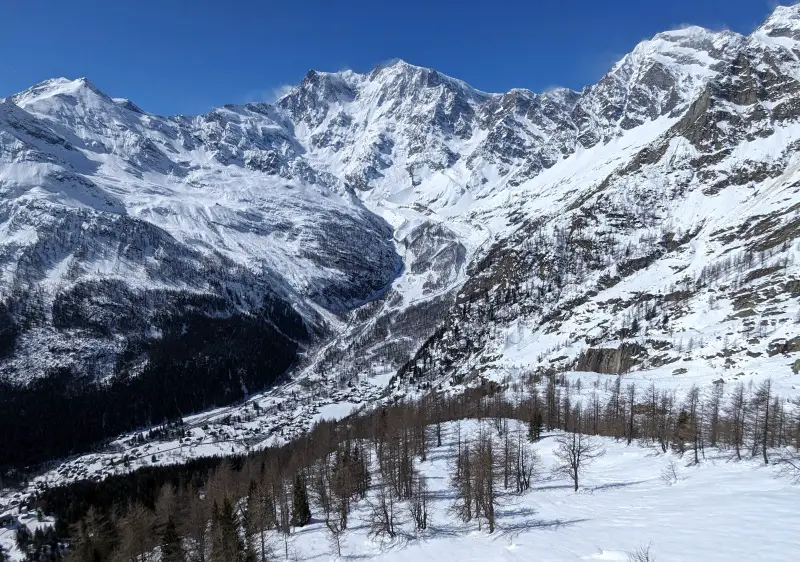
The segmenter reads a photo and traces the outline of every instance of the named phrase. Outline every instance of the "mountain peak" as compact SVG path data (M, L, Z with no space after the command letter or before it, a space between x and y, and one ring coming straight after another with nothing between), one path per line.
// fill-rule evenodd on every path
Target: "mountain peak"
M386 69L393 69L397 71L417 71L424 70L433 71L431 69L410 63L403 59L399 58L393 58L380 63L374 67L370 74L377 73Z
M393 59L378 65L365 75L370 81L387 80L394 83L398 81L412 81L419 87L435 87L446 84L450 87L463 92L471 97L476 96L483 99L491 94L477 89L464 81L453 77L431 68L412 64L402 59Z
M777 6L768 19L756 30L755 35L764 34L770 37L789 37L793 39L800 39L800 4L795 4L790 6Z
M396 74L439 73L433 69L412 64L400 58L396 58L377 64L372 70L367 73L368 76L373 77L379 76L387 73Z
M58 96L79 97L96 96L108 101L112 100L84 76L76 79L69 79L64 77L60 77L45 80L24 91L14 95L10 98L14 103L20 106L25 106L38 101Z
M656 34L652 39L641 41L633 50L614 65L609 74L617 76L625 80L638 79L655 64L672 69L671 72L708 75L718 62L729 59L745 38L730 30L716 31L697 26L688 26Z
M784 22L800 20L800 2L792 5L780 5L776 6L772 14L766 21L769 22Z
M691 40L706 39L716 39L722 37L730 37L739 35L734 32L726 29L720 30L713 30L695 25L688 25L674 29L661 32L655 35L653 39L661 39L676 42Z
M692 25L662 32L655 35L652 39L643 41L634 49L633 54L655 54L664 55L673 58L682 58L702 53L709 55L713 58L717 58L730 47L739 43L744 37L729 30L723 30L717 31L698 26Z

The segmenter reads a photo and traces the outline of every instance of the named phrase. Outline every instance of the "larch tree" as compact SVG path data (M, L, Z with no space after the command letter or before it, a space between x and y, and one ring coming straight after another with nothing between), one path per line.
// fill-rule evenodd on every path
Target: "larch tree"
M397 534L395 529L396 523L396 500L392 487L381 481L377 488L374 498L369 503L371 508L370 529L369 533L372 538L394 538Z
M183 519L179 523L179 529L182 535L188 539L187 546L189 557L192 562L207 562L211 536L209 530L209 523L212 513L210 500L201 493L199 489L192 487L182 495L182 503L188 506Z
M772 389L772 383L770 378L761 383L755 393L754 400L757 410L761 412L760 425L757 429L757 433L763 458L764 464L769 464L768 450L770 431L772 423L771 411Z
M635 421L636 403L635 405L636 391L635 383L629 383L626 388L627 392L628 419L627 434L627 444L630 445L633 440L636 426Z
M740 382L736 386L733 391L728 403L724 410L729 421L731 434L730 439L735 451L737 460L741 460L741 451L744 445L746 423L749 414L748 407L748 401L745 392L744 384Z
M425 476L421 474L416 474L414 484L414 493L409 503L409 510L414 524L415 530L418 534L423 532L427 529L429 522L429 510L430 494Z
M554 453L558 461L553 470L554 474L567 477L572 480L575 492L579 487L579 481L586 471L596 460L604 455L605 451L601 444L593 439L580 433L574 432L560 435L555 438L557 446Z
M141 503L137 502L131 504L119 521L120 539L116 557L121 560L135 560L141 562L146 562L148 554L156 547L156 543L154 531L155 515Z

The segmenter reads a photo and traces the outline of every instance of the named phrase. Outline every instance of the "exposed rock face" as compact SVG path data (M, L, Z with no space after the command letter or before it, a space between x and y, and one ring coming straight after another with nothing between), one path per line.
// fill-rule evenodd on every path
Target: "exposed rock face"
M800 352L800 336L798 336L787 340L783 339L772 342L769 345L768 352L770 356L781 354L788 354Z
M647 349L635 343L623 343L617 348L590 348L583 352L576 363L575 370L580 371L589 371L607 374L623 374L642 361L647 355Z

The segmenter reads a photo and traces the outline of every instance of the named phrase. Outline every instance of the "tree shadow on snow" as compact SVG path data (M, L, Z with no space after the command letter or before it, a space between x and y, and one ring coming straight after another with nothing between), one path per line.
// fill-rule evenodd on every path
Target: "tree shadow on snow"
M592 491L600 491L608 489L613 489L627 487L636 485L647 482L644 480L637 481L621 482L613 483L609 483L590 487L586 488Z
M509 517L522 517L531 516L537 513L535 509L529 506L517 505L511 504L513 505L495 508L496 514L502 519Z
M435 537L439 538L444 537L462 537L470 531L471 527L467 525L447 524L429 524L428 528L423 538L430 538Z
M632 486L648 482L645 480L634 481L615 482L593 486L584 486L580 487L577 493L591 493L608 489L614 489ZM573 484L549 484L547 485L533 486L530 491L541 492L563 489L573 489Z
M445 461L449 460L454 457L451 451L447 450L435 450L435 452L428 453L428 454L424 462L428 463L440 461L445 460Z
M444 490L434 490L429 492L429 500L433 502L444 501L450 500L451 501L455 499L457 495L457 491L450 489Z
M589 521L588 517L587 518L575 519L564 520L558 519L552 520L532 519L528 519L520 521L504 522L498 526L498 531L494 540L522 533L522 532L536 529L553 530L587 521Z
M570 484L547 484L549 485L533 486L529 489L534 492L539 492L555 490L560 489L572 489L574 485Z

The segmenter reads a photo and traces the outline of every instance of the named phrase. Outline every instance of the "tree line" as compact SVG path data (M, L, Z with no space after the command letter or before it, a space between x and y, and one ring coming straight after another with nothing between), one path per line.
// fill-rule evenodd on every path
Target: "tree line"
M164 562L262 561L295 557L290 540L293 530L316 520L323 525L334 552L339 552L356 504L368 507L371 536L390 539L403 532L398 523L400 512L408 514L415 533L424 533L431 523L429 483L417 467L442 443L443 424L455 421L450 480L453 496L451 515L466 523L472 521L492 533L497 527L496 508L505 496L526 493L542 475L542 466L533 444L547 432L556 432L555 471L578 489L584 472L603 451L593 436L604 436L683 454L690 464L702 463L712 447L735 458L758 457L762 462L779 464L786 475L800 481L800 416L791 403L774 393L769 378L758 385L738 383L726 392L721 382L705 392L694 386L682 397L652 385L642 388L618 375L589 385L554 373L548 376L533 375L505 387L491 381L458 395L434 393L415 401L400 401L339 421L322 421L301 438L286 445L202 466L154 468L97 483L80 483L41 492L30 505L57 517L56 537L48 544L27 543L28 560L68 559L97 562L107 560L144 561L157 550ZM480 420L478 433L461 432L460 420ZM510 429L509 420L521 421L525 431ZM70 545L68 549L52 547L54 539Z

